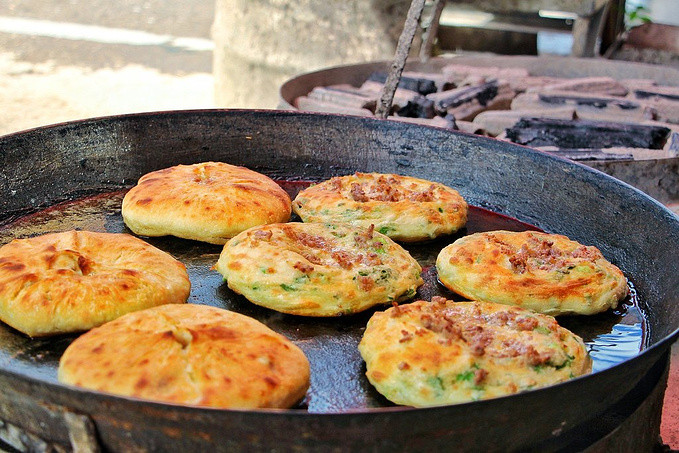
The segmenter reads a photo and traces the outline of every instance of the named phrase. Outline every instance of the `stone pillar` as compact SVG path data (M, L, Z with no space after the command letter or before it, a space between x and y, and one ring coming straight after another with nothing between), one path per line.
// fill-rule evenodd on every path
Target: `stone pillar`
M216 103L219 107L234 108L275 108L278 104L278 89L284 81L298 74L337 65L393 58L397 41L410 4L410 0L216 0L215 19L212 32L215 45L213 67Z

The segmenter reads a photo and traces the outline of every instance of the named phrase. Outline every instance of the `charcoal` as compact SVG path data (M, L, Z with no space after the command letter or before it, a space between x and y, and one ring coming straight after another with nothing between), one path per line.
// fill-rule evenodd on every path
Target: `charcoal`
M559 148L557 149L543 149L543 150L559 156L565 158L577 161L582 161L605 160L609 161L616 160L633 160L633 154L623 154L606 152L601 149L569 149Z
M635 79L619 79L620 83L627 87L630 92L632 92L643 87L645 89L654 89L657 85L654 79L643 79L637 78Z
M637 99L654 109L658 120L676 124L679 124L679 87L649 87L646 89L641 89L635 90L635 95Z
M333 103L311 98L304 96L302 96L297 98L295 102L298 109L302 111L333 113L360 116L374 116L374 113L370 110L362 108L349 107L340 105Z
M623 84L609 77L584 77L564 80L554 83L545 85L539 88L534 88L531 90L550 91L566 91L593 94L602 94L610 96L626 96L629 91Z
M452 130L456 130L457 126L455 121L453 117L451 116L444 117L436 116L432 118L416 118L408 117L392 116L387 117L392 120L410 123L437 127Z
M511 105L512 110L546 109L553 108L574 107L578 118L597 121L626 122L642 121L657 118L657 109L649 104L618 97L593 95L583 93L575 94L571 92L551 92L547 93L524 93L516 96Z
M576 105L592 107L603 109L613 105L623 110L635 110L640 108L640 104L636 102L623 99L618 99L607 97L586 96L559 94L552 94L540 93L539 96L540 101L550 104L564 105L572 103Z
M415 79L422 79L434 81L437 91L442 91L454 88L453 84L449 83L441 73L416 72L410 71L404 71L402 75L404 77Z
M423 96L437 91L436 81L428 79L420 78L404 77L402 76L398 84L398 88L402 88L416 92ZM384 84L387 78L387 73L383 72L374 72L369 76L368 81L378 82L379 83Z
M434 106L434 102L422 96L419 96L409 101L408 101L406 105L400 108L396 111L397 115L402 117L421 118L433 118L436 114Z
M526 69L513 67L508 68L494 67L482 67L457 64L451 64L443 67L442 72L446 79L450 82L456 83L470 76L480 76L489 79L519 79L528 77L529 73Z
M634 91L634 93L637 99L641 99L658 98L666 99L672 101L679 101L679 90L675 90L671 91L667 90L643 89L639 89Z
M480 85L463 87L451 90L428 95L427 98L433 101L437 112L445 112L452 108L457 107L475 100L484 107L491 100L497 96L499 87L497 81L491 81Z
M553 146L563 149L602 149L616 147L662 149L670 133L670 129L662 127L634 124L584 120L568 121L570 120L542 118L524 118L506 131L507 138L513 142L524 145L536 147L543 146Z
M488 132L477 124L469 121L462 121L456 120L455 124L457 130L471 134L489 136Z
M394 97L392 105L392 111L405 106L410 102L421 96L417 92L401 88L397 88L396 92L394 93ZM379 99L384 85L378 82L368 80L363 83L360 89L360 91L366 95Z
M564 107L557 109L512 110L491 110L480 113L473 120L476 126L485 130L492 135L499 135L506 129L511 127L523 118L558 118L571 120L575 118L575 110L571 107Z
M307 96L310 98L325 102L337 104L337 105L360 109L367 109L373 111L375 110L376 103L376 99L364 93L362 93L357 90L353 92L342 88L324 87L315 87Z
M522 93L530 91L539 91L540 88L548 85L552 85L562 81L565 79L542 76L531 76L529 77L517 77L501 79L507 82L512 89L519 93Z

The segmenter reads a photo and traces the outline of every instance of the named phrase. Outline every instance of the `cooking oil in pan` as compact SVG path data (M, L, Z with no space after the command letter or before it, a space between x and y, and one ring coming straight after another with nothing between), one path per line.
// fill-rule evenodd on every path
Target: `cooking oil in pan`
M283 314L254 305L228 289L221 276L210 268L218 259L221 246L170 237L143 238L153 245L169 253L186 265L192 284L190 303L213 305L254 317L297 343L309 357L312 369L311 389L298 409L314 412L335 412L393 405L375 391L364 376L365 369L357 348L367 322L375 309L354 315L328 319L308 318ZM644 315L640 307L640 297L630 282L631 294L617 309L593 316L565 316L558 319L560 324L581 336L586 342L593 360L594 371L600 371L637 355L644 347L647 332ZM0 245L12 239L74 229L130 233L123 223L120 208L124 192L115 192L64 203L21 218L0 228ZM77 335L66 335L41 339L31 339L0 322L0 367L45 381L55 383L59 357ZM500 229L518 231L537 228L519 221L472 205L466 227L454 235L423 243L403 245L422 264L425 283L418 291L416 298L425 299L438 295L457 300L463 300L438 283L434 264L438 251L459 237L476 232ZM285 182L279 182L293 196L310 182Z

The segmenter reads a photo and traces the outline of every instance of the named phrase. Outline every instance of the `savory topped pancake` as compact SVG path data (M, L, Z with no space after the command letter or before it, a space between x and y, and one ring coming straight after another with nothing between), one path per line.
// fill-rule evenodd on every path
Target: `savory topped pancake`
M356 227L346 224L329 225L318 223L294 223L266 225L249 229L230 240L225 246L215 267L225 278L230 288L256 304L285 313L308 316L334 316L359 312L378 304L385 304L413 297L417 287L423 283L420 265L400 246L387 237L368 228Z
M29 336L41 336L87 330L130 312L163 304L177 304L186 302L190 291L190 282L185 266L166 253L131 235L82 231L59 232L25 239L16 239L0 248L0 320Z
M312 186L300 192L293 202L293 209L304 222L345 223L367 227L374 225L376 231L386 235L395 240L407 242L425 240L452 233L464 226L467 220L467 204L457 191L442 184L411 177L392 174L357 173L349 176L336 177Z
M436 296L431 302L420 301L398 306L376 313L371 317L358 349L366 363L368 379L382 395L394 403L419 407L436 406L498 397L549 385L591 372L591 360L581 339L559 325L553 317L517 307L485 302L456 302Z
M218 308L201 305L184 304L157 307L129 314L88 332L77 339L67 348L59 363L58 378L60 382L99 391L163 402L221 408L288 408L298 402L304 395L309 385L310 372L309 363L302 351L289 340L258 321L243 315Z
M263 224L288 221L291 213L291 201L287 193L271 179L266 176L246 168L219 162L208 162L191 165L180 165L152 172L141 177L137 185L125 195L122 205L122 214L125 224L136 234L147 236L161 236L168 235L222 245L230 238L250 227Z
M436 265L440 282L450 289L472 300L481 300L519 306L550 315L573 314L595 314L615 307L629 293L628 285L622 271L606 260L596 247L583 245L564 236L531 231L519 232L493 231L464 236L443 249L438 256Z

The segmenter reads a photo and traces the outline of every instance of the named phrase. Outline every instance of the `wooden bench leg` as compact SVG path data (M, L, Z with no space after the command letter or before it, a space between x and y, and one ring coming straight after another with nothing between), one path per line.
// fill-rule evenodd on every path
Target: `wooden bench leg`
M573 28L573 43L571 55L575 57L594 57L598 52L598 47L604 21L608 8L607 4L591 16L583 17L579 17L574 21Z

